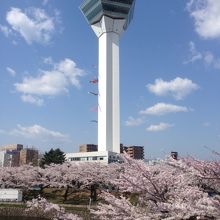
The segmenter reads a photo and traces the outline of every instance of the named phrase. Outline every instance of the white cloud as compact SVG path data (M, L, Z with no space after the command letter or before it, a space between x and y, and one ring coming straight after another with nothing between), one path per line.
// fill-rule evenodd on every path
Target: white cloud
M46 64L50 65L54 64L52 57L45 57L47 58L43 58L43 63Z
M218 0L190 0L188 4L187 3L187 8L190 14L190 16L194 18L196 32L202 37L205 38L212 38L212 39L220 37L220 1Z
M6 67L7 72L12 76L15 76L16 75L16 71L13 69L9 67Z
M219 58L215 60L214 66L216 69L220 69L220 58Z
M147 131L152 132L157 132L164 131L174 126L173 124L163 123L162 123L155 125L151 125L147 128L146 129Z
M21 98L22 101L25 102L33 104L38 106L42 106L44 104L44 100L40 98L32 96L33 95L22 95Z
M210 127L211 125L211 123L209 122L205 122L201 125L205 127Z
M190 63L194 63L196 61L203 59L203 55L197 50L194 42L190 41L189 44L190 57L189 60L185 61L184 64Z
M16 40L14 40L13 39L12 44L16 46L18 44Z
M23 126L19 124L15 127L15 128L10 130L6 130L0 129L0 135L9 136L7 137L11 140L16 140L22 143L22 142L27 144L31 143L33 145L45 147L52 146L62 146L68 143L68 144L72 143L72 141L69 135L58 131L51 130L40 125L36 124L29 126Z
M49 0L43 0L42 4L45 6L47 3L48 5Z
M35 100L36 102L42 102L42 99L36 99L43 96L57 96L63 94L68 93L68 89L71 85L77 88L80 88L80 83L79 78L84 75L84 70L77 68L76 64L73 60L69 59L65 59L54 65L52 71L45 71L41 70L38 76L34 78L35 77L25 77L22 83L15 83L14 85L17 91L25 95L22 100L31 103L36 104Z
M141 114L151 115L160 116L165 115L171 113L185 112L189 112L190 111L187 107L174 105L172 104L161 103L157 103L157 104L153 106L139 112Z
M190 58L186 61L182 62L185 64L192 63L199 61L200 60L206 65L214 67L212 68L220 69L220 58L215 57L215 55L210 51L204 51L200 52L197 50L195 45L194 42L190 42L189 44Z
M12 30L6 26L0 25L0 30L7 38L12 32Z
M130 116L129 116L127 121L125 122L126 126L132 126L130 127L134 126L138 126L144 123L144 122L142 118L136 118L136 119Z
M31 77L26 77L24 78L22 83L16 83L15 86L17 91L26 94L31 94L43 96L43 95L50 96L55 96L65 92L67 92L67 88L68 84L66 77L61 72L57 71L44 71L41 75L35 78Z
M213 63L215 59L214 55L210 52L208 51L207 51L204 56L203 58L206 64L210 65L213 64Z
M183 79L183 78L178 77L168 82L161 79L157 79L155 80L155 84L148 84L147 86L148 90L158 96L171 96L175 98L177 100L181 100L191 93L199 88L199 86L190 80L186 78Z
M7 134L7 133L4 129L0 129L0 134L4 134L3 135Z
M50 139L63 140L68 140L68 135L62 133L57 131L50 130L41 126L36 124L29 127L25 127L18 124L16 128L9 132L8 133L9 135L16 136L20 136L25 138L34 139L46 140Z
M17 8L11 8L11 10L7 12L6 19L9 24L13 30L21 35L25 40L28 44L32 44L34 42L45 44L49 43L51 39L55 29L54 18L48 16L44 10L43 9L35 8L31 8L27 9L24 13L21 9Z

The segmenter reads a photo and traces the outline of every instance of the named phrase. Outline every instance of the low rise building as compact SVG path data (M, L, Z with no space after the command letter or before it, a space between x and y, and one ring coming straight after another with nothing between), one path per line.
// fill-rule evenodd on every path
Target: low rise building
M76 153L67 153L66 156L66 160L69 162L100 162L108 164L114 162L119 162L119 163L123 162L123 159L122 159L120 154L114 152L108 151L98 151L98 145L90 144L83 144L85 145L80 145L80 152ZM120 146L120 153L127 152L127 153L131 158L136 159L144 159L144 147L142 146L133 146L127 147L122 144Z
M121 159L119 154L113 152L107 151L97 151L95 152L87 152L71 153L67 153L66 156L66 160L69 162L101 162L107 164L114 162L121 162Z
M17 189L0 189L0 201L3 202L21 202L23 197L22 192L21 190Z

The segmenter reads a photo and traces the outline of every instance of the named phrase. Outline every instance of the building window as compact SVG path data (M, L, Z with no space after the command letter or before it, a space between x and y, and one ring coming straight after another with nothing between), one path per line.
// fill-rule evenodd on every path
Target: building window
M80 159L80 161L87 161L88 159L88 157L83 157L78 159Z
M70 158L71 161L80 161L80 158Z

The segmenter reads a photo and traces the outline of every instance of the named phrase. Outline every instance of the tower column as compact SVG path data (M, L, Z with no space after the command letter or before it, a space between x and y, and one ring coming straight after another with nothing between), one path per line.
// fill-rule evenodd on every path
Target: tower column
M98 106L99 104L98 113L98 151L110 151L120 153L120 105L119 82L119 39L121 34L124 30L125 19L113 19L104 15L101 20L97 23L91 26L99 39L99 83Z
M115 152L120 153L120 109L119 96L120 98L119 89L119 34L114 32L107 32L102 34L99 38L99 91L98 102L99 106L98 111L98 151L111 151Z

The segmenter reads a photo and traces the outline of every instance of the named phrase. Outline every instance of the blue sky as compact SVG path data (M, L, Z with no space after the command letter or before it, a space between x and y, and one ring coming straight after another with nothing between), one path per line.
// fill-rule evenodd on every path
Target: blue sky
M219 100L220 86L220 0L171 0L167 1L159 0L137 0L135 10L134 18L128 29L121 38L120 46L121 124L121 142L125 145L145 145L145 157L165 157L171 150L177 151L182 155L191 155L204 159L210 158L211 154L204 146L216 151L220 149L220 104ZM32 145L44 151L54 147L59 147L66 152L78 151L78 145L86 143L97 143L97 125L89 121L97 119L97 97L88 94L89 91L97 92L97 85L90 84L88 81L97 77L98 55L98 40L79 10L80 0L67 0L63 1L47 0L42 1L30 0L5 0L0 3L0 98L1 102L0 115L0 145L15 143L21 143L25 145Z

